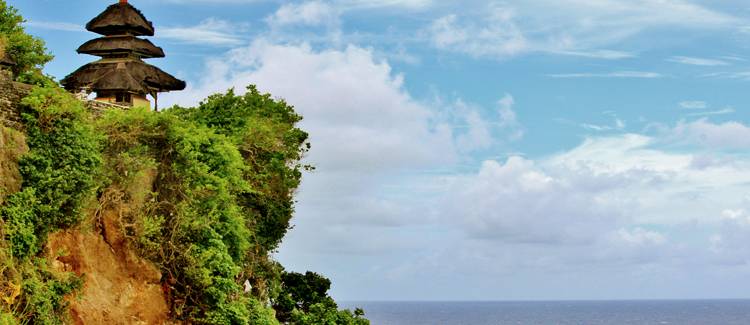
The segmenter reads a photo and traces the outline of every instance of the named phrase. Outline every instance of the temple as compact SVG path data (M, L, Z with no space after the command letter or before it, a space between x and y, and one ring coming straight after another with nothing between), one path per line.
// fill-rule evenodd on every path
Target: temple
M164 92L182 90L186 87L185 82L176 78L156 67L144 62L143 59L166 57L163 50L141 36L153 36L155 31L152 23L146 19L140 11L129 4L127 0L122 0L110 6L86 25L87 30L104 36L87 42L80 46L76 52L102 57L101 59L83 66L63 79L61 83L67 90L77 93L96 92L96 100L124 106L151 106L148 95L154 99L156 108L159 93Z

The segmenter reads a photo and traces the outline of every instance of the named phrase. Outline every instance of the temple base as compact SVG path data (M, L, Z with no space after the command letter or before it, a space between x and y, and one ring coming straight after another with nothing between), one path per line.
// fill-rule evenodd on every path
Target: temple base
M146 107L151 108L151 103L146 96L138 94L130 93L121 93L107 93L97 94L96 101L104 102L122 106L137 107Z

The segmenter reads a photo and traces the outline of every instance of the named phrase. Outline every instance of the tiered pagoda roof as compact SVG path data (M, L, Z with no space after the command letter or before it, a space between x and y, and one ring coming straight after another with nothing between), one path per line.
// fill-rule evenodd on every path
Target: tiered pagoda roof
M86 42L77 49L78 53L100 56L100 60L88 64L75 71L61 81L67 90L76 92L82 89L89 89L95 91L99 95L103 93L130 93L144 97L149 94L155 97L156 93L177 90L183 90L186 86L185 82L178 79L156 67L143 62L142 59L161 58L165 56L164 51L149 41L137 36L154 36L154 25L145 18L143 14L125 0L110 6L86 25L86 30L105 36Z
M86 30L103 35L118 35L124 32L137 36L154 36L154 28L152 23L146 19L144 15L137 9L125 1L111 5L103 12L86 24Z
M118 53L122 53L126 54L132 52L139 55L142 58L162 58L166 56L161 48L156 46L148 40L142 39L129 35L119 35L99 38L89 41L80 46L77 51L80 54L87 54L104 57L110 54Z
M75 83L86 85L95 91L102 90L120 90L138 93L150 94L152 92L165 92L175 90L182 90L186 86L184 81L179 80L158 68L141 61L135 61L113 62L99 61L88 64L80 68L71 74L75 79Z

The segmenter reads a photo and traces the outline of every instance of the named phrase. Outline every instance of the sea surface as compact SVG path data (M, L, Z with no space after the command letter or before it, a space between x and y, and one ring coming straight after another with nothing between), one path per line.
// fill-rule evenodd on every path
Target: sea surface
M732 325L737 324L750 325L750 300L703 300L675 301L661 300L659 301L570 301L548 302L350 302L342 303L341 307L347 308L362 307L373 325L427 325L450 324L484 325L509 324L549 324L553 325L624 324L702 324Z

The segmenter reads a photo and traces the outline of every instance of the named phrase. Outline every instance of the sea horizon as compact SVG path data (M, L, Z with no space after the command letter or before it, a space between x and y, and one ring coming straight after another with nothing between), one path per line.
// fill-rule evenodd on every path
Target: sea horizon
M664 301L750 301L750 298L614 298L610 299L495 299L483 300L479 299L475 300L412 300L408 299L384 300L340 300L340 304L367 303L481 303L508 302L512 303L517 302L523 303L532 302L619 302L637 302L641 301L646 302L655 301L653 302Z
M373 325L402 325L455 324L460 325L547 324L574 325L589 324L596 325L675 324L750 324L750 299L662 299L658 300L581 300L531 301L420 301L341 302L341 308L363 308Z

